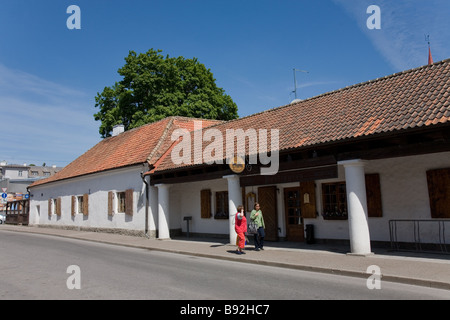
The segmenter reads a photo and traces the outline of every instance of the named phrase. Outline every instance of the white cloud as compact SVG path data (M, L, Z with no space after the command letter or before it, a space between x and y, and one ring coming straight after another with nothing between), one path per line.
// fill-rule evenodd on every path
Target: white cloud
M83 92L52 82L22 71L12 70L0 64L0 109L1 125L0 134L3 144L0 154L0 160L6 160L10 163L34 163L38 165L44 162L61 166L68 164L99 141L98 126L93 117L94 109L93 105L94 101Z
M318 86L322 86L326 85L335 84L341 83L341 81L336 81L330 80L332 81L313 81L297 84L297 88L304 88Z
M450 7L450 1L434 0L334 0L334 2L343 7L356 21L362 32L370 39L374 46L385 58L395 70L400 71L418 67L427 64L428 50L424 35L430 35L433 57L435 61L446 59L450 57L450 44L448 40L450 36L450 21L449 17ZM378 5L381 10L381 30L368 30L366 22L370 15L366 13L367 7L373 4Z

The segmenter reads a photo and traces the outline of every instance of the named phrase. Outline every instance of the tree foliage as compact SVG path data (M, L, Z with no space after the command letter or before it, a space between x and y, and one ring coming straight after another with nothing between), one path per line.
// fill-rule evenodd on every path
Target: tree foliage
M110 136L113 126L117 124L123 124L127 130L174 115L207 119L228 120L237 118L237 106L222 88L217 87L212 72L195 58L187 59L180 57L174 58L160 54L163 51L151 49L144 54L137 54L132 50L125 59L126 64L117 71L122 76L122 80L109 87L105 87L102 93L97 93L95 107L99 107L99 112L94 114L95 120L102 121L99 130L102 137Z

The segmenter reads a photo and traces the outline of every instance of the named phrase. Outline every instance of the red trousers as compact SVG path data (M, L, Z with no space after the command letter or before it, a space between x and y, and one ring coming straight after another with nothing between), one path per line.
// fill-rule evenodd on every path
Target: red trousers
M242 233L238 233L237 236L238 236L237 241L236 241L239 248L244 248L245 246L245 235L242 231Z

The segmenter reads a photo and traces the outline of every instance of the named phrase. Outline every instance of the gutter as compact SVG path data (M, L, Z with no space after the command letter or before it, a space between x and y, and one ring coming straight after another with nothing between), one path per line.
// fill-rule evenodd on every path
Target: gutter
M146 200L145 211L145 225L144 229L145 237L149 239L150 237L148 234L148 215L149 197L149 185L147 181L146 180L146 174L143 172L146 170L142 170L144 171L141 171L141 176L142 180L145 185L145 196Z

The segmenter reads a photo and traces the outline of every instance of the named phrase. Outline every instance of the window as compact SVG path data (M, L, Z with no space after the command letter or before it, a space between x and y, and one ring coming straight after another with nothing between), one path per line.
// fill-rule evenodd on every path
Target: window
M125 197L125 192L118 192L117 195L117 212L120 213L125 213L125 202L126 204Z
M77 199L77 213L81 213L82 215L83 211L84 205L83 199L83 196L78 196Z
M347 202L346 187L345 182L337 182L335 183L326 183L322 184L323 211L322 215L326 220L339 219L347 219L348 214L347 207Z
M227 191L223 191L221 192L216 192L216 210L214 218L217 219L229 219L228 198L228 193Z
M82 214L86 216L88 215L89 204L88 202L89 198L89 194L85 194L81 196L72 196L71 211L72 216L75 216L78 212L78 214Z
M128 215L133 215L133 193L134 195L133 189L129 189L125 191L115 192L112 191L108 192L108 215L112 216L115 212L120 213L124 213Z
M346 182L337 182L335 183L326 183L322 184L322 196L323 210L322 215L325 220L344 220L348 218L347 198L346 189ZM367 208L367 213L368 217L382 217L381 187L379 174L375 173L376 174L366 174L365 177Z
M52 214L61 215L61 198L54 199L50 198L49 200L48 198L48 216L50 217Z

